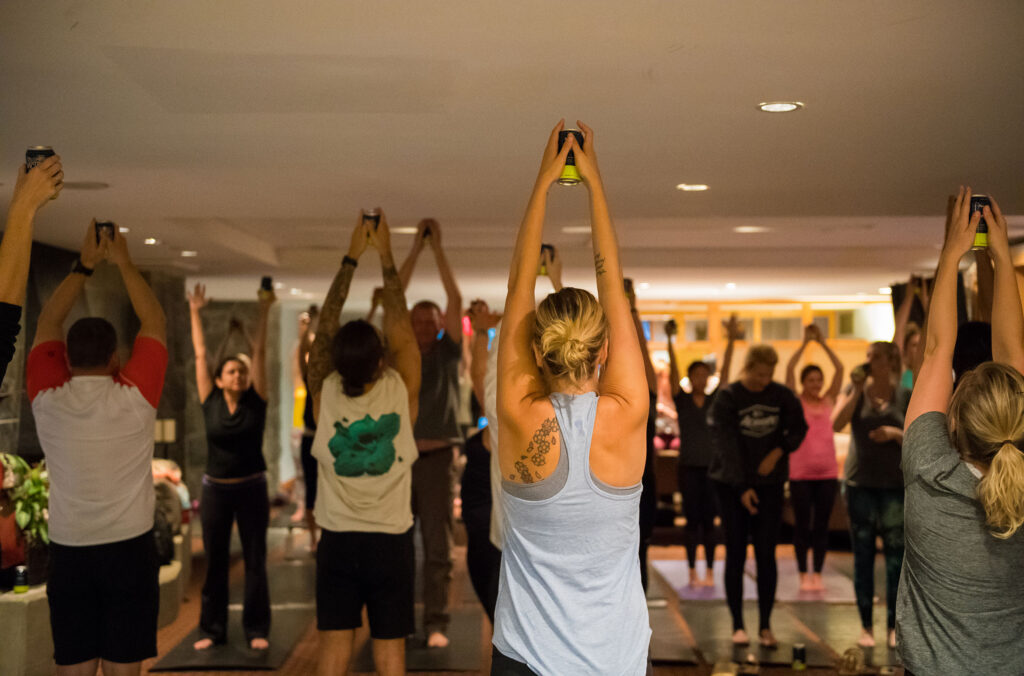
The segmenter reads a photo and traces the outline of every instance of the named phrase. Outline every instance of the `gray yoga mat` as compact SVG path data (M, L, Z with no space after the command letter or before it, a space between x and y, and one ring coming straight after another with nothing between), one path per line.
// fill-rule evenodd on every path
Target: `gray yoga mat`
M447 635L451 644L446 648L426 648L425 637L420 633L406 640L406 669L411 672L424 671L479 671L482 667L481 661L483 612L478 606L472 607L453 609ZM368 641L351 665L351 672L374 672L371 641Z

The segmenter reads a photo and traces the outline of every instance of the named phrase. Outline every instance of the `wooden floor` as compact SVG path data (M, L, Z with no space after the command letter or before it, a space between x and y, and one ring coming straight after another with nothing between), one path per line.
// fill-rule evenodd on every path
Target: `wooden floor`
M186 601L182 604L177 621L158 632L158 650L161 657L167 653L195 628L199 620L200 590L205 570L200 541L196 540L194 547L196 552L192 578L189 583ZM289 676L316 674L317 631L312 620L307 630L282 669L275 672L253 672L260 674L274 673ZM473 673L488 674L490 667L490 626L484 618L480 647L483 670L479 672L409 672L428 674L435 676L467 676ZM451 600L454 608L460 603L469 603L454 591L463 587L466 572L464 547L456 547ZM711 676L712 664L702 664L695 666L655 666L654 673L658 676ZM669 599L669 608L685 633L688 629L671 589L656 573L651 575L651 584L659 586L654 590ZM760 673L767 675L798 673L813 676L833 675L839 673L834 669L811 669L795 673L791 668L775 668L763 667ZM684 554L680 547L651 547L651 558L677 558ZM231 580L235 581L243 576L242 562L237 560L231 570ZM284 559L284 546L272 548L270 555L271 562ZM191 674L238 676L240 671L190 672ZM143 673L151 673L147 670L158 658L144 662ZM357 636L357 652L368 636ZM304 531L295 531L297 538L301 538ZM299 547L303 544L297 541L294 546Z

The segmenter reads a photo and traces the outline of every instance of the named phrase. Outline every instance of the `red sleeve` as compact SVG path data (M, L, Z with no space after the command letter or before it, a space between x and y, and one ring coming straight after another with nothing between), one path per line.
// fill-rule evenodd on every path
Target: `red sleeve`
M166 348L160 341L149 337L141 336L136 339L130 359L120 371L118 381L124 384L136 387L144 397L154 408L158 407L162 391L168 359L168 353Z
M48 341L38 345L30 352L27 363L26 376L26 388L31 402L39 393L45 390L59 387L69 381L71 377L66 358L66 347L64 341Z

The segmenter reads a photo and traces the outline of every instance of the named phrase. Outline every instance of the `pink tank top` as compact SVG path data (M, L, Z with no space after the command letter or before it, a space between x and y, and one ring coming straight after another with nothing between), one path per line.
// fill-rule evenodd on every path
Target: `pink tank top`
M838 471L831 418L832 407L828 398L819 404L810 404L801 398L805 418L808 425L808 431L801 446L789 456L790 480L818 480L838 478Z

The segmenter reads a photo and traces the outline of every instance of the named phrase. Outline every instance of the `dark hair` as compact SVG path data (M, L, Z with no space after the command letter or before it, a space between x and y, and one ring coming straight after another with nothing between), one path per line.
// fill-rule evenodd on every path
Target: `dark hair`
M955 376L954 386L958 385L965 374L985 362L992 361L992 331L990 323L979 321L968 321L959 326L953 352L952 363Z
M107 320L97 317L87 317L77 320L69 329L66 340L68 361L71 367L82 368L97 368L106 366L117 349L117 337L115 329Z
M805 380L811 373L816 372L824 376L822 369L818 366L814 364L808 364L801 370L799 379L802 384Z
M227 364L234 361L239 363L246 367L248 367L246 363L241 359L239 355L232 355L221 359L214 372L215 379L219 379L223 376L223 371Z
M421 300L413 305L410 312L414 312L418 310L431 310L436 311L440 315L442 311L439 305L432 301L428 300Z
M687 370L687 377L692 377L693 372L697 369L702 367L708 370L709 374L712 370L709 364L703 361L699 360L695 360L688 365Z
M343 393L351 398L363 395L365 386L377 378L381 360L385 357L385 347L380 335L375 327L364 320L354 320L345 324L335 336L332 345L332 359L335 369L341 375Z

